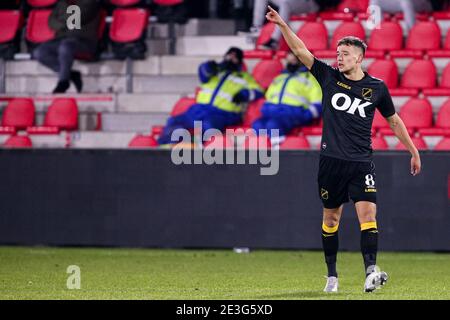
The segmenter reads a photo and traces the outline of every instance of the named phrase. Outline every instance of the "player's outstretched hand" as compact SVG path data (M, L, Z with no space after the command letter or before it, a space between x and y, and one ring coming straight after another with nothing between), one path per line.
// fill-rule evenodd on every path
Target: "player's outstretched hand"
M284 23L284 21L277 12L278 11L274 10L271 6L268 6L268 10L269 10L267 14L266 15L267 20L278 25L280 25Z
M411 174L414 176L418 175L421 171L421 163L420 156L413 156L411 159Z

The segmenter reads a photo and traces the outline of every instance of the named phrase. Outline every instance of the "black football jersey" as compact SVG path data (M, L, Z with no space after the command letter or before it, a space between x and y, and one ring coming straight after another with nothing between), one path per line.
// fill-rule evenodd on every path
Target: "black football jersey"
M371 136L371 129L376 107L384 117L389 117L395 114L395 109L390 95L386 86L382 80L372 77L365 72L364 78L358 81L349 80L336 68L330 66L322 61L315 58L313 65L310 71L321 85L323 97L322 101L323 111L323 129L321 145L321 154L327 156L354 161L371 161L372 157Z

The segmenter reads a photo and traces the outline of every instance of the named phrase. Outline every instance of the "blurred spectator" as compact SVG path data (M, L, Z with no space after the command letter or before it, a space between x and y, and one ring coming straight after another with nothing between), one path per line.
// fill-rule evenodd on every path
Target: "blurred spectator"
M184 113L169 119L158 141L159 144L166 144L178 141L171 141L171 135L174 130L180 128L190 129L194 128L194 121L202 121L202 125L203 131L213 128L222 130L226 127L241 123L245 104L251 101L261 98L263 95L263 91L250 74L242 70L243 66L243 50L233 47L227 51L222 62L208 61L199 66L199 77L202 84L201 89L197 96L196 104L192 106Z
M217 2L217 17L220 18L230 19L230 18L234 19L235 23L236 31L246 31L251 27L252 23L252 10L253 0L221 0Z
M97 37L100 20L100 1L92 0L59 0L53 9L48 22L51 29L55 30L55 39L41 44L33 52L34 58L58 74L58 82L52 93L65 93L70 86L70 81L73 82L78 92L82 92L82 81L80 71L72 71L72 65L76 56L94 56L96 52L98 39ZM69 29L68 24L68 19L72 14L67 12L67 8L72 5L77 5L80 9L80 28Z
M17 9L20 5L20 0L0 0L0 10L9 9Z
M321 88L314 77L302 63L297 58L293 53L289 52L287 58L286 70L280 75L275 78L265 94L266 101L261 109L262 117L253 122L252 126L257 132L261 129L267 129L270 134L270 129L279 129L279 136L286 136L293 128L308 125L314 120L321 116L322 108L322 93Z
M188 17L188 12L187 5L184 1L180 3L175 5L166 6L168 5L155 5L151 6L152 13L158 18L158 23L166 23L173 22L183 24L187 23Z
M406 27L409 31L415 23L415 18L416 12L432 12L433 8L430 0L399 0L395 1L389 0L370 0L370 5L374 5L379 6L381 10L382 15L384 10L384 12L393 13L403 12L406 25Z
M185 0L186 5L188 12L188 17L191 18L200 18L204 19L209 17L210 11L209 4L209 0Z
M431 6L432 4L433 11L449 10L450 8L450 0L430 0Z
M318 3L314 0L271 0L270 3L279 7L278 12L284 21L289 21L291 14L310 13L318 12L320 8ZM253 19L253 25L251 31L256 33L260 30L265 21L265 16L267 12L268 0L254 0ZM281 32L279 28L275 28L270 40L263 44L262 47L268 49L276 50L281 36Z

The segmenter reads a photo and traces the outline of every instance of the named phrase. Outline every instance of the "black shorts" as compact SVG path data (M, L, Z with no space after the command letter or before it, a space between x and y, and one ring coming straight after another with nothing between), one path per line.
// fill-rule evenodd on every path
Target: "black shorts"
M349 196L354 202L363 201L367 201L376 203L375 165L372 161L364 162L343 160L320 155L320 160L318 178L318 185L319 195L325 208L331 209L340 207L344 203L349 201Z

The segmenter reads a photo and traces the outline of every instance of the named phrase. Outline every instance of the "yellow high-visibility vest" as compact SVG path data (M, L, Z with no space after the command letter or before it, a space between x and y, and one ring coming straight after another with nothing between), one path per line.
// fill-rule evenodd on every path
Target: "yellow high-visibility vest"
M321 88L314 76L309 72L297 72L293 74L287 73L282 73L273 80L265 95L266 101L275 104L282 104L291 106L308 108L310 104L317 103L321 103L322 99L322 93Z
M197 103L204 104L209 104L225 111L238 113L242 112L242 105L233 103L233 97L243 89L247 89L253 94L253 90L257 89L263 92L262 88L258 84L251 75L246 72L240 72L236 71L234 72L221 72L211 78L208 82L203 84L200 91L197 96ZM253 100L250 95L250 101Z

